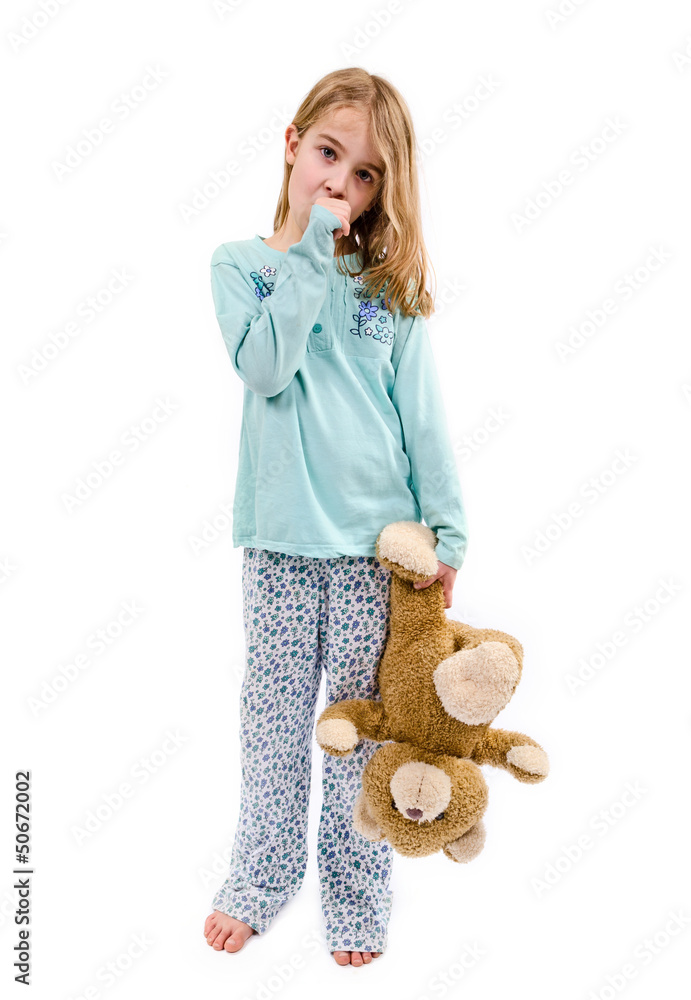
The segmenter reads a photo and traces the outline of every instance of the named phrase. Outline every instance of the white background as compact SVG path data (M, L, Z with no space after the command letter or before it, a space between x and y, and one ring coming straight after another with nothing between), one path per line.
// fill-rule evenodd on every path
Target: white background
M44 17L37 2L3 4L1 273L3 282L1 607L3 652L0 925L2 979L14 977L14 774L32 769L32 997L59 1000L92 997L306 996L320 988L334 997L370 996L552 999L683 997L691 922L688 852L689 657L687 649L690 386L689 301L691 14L682 0L561 3L485 2L383 3L213 3L73 0ZM470 865L395 856L388 950L368 967L340 969L324 948L315 858L322 753L314 742L309 877L269 931L233 955L208 948L202 928L232 844L239 792L238 711L243 658L240 548L232 548L230 520L243 397L216 323L209 285L209 256L220 242L270 234L282 177L283 131L309 88L325 73L350 64L385 76L406 97L417 129L426 242L437 274L438 311L429 324L468 513L471 542L454 591L453 617L515 633L526 649L523 681L496 725L527 732L547 749L553 769L543 785L521 785L504 772L482 769L490 785L486 848ZM79 844L74 831L125 781L133 794ZM69 170L61 170L69 151L107 116L115 126ZM123 459L70 506L79 484L117 448ZM112 106L128 92L144 99L122 120ZM242 168L221 190L211 180L232 159ZM108 626L113 636L101 654L90 648L90 636ZM90 323L79 314L91 295L103 303ZM582 341L563 360L556 349L579 330ZM160 763L144 782L135 768L151 756ZM200 550L193 543L215 519L219 530ZM588 320L609 298L614 310L599 325ZM101 976L109 961L123 969L110 987ZM151 90L138 91L153 66L163 75ZM125 270L129 282L108 293L112 273ZM148 945L133 961L126 956L138 934ZM124 444L132 425L144 435L134 451ZM175 752L163 751L168 731L181 735ZM80 653L90 662L61 682ZM683 915L672 936L665 929L673 913ZM132 602L138 615L116 622Z

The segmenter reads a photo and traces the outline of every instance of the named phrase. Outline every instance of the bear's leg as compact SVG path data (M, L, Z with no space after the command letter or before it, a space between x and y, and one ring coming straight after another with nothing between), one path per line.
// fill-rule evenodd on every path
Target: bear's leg
M486 830L482 819L481 819L462 836L444 847L442 852L454 862L466 863L475 858L481 851L485 842Z

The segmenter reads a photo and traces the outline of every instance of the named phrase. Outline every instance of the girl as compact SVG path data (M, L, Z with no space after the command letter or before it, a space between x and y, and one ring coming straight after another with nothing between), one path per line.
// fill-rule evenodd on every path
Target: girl
M299 890L307 866L307 833L314 717L323 666L326 676L326 704L346 698L380 698L375 676L388 631L390 573L375 558L375 540L385 525L396 520L425 521L437 535L438 573L418 586L442 581L447 608L467 544L466 518L425 318L433 312L421 226L413 124L404 99L389 82L358 67L328 73L309 92L286 131L284 178L271 238L256 237L219 245L211 260L211 286L217 318L233 367L244 383L244 402L233 518L233 545L243 547L242 574L246 661L240 701L241 799L229 874L216 893L204 932L210 946L236 953L253 933L267 932L281 907ZM385 841L370 843L352 828L352 809L364 767L380 744L364 739L348 757L323 756L323 800L318 835L318 873L327 946L339 964L365 965L385 950L392 897L389 887L393 854Z

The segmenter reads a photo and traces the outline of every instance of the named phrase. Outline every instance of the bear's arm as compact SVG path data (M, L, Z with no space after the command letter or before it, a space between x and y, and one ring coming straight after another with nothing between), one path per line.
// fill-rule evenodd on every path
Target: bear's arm
M549 770L549 760L543 748L529 737L521 733L488 728L474 748L471 758L478 764L488 764L505 769L522 782L535 783L544 780Z
M351 752L360 740L366 738L376 742L385 742L392 739L387 722L384 706L382 700L352 699L330 704L323 710L317 721L316 738L323 750L335 756L343 756Z

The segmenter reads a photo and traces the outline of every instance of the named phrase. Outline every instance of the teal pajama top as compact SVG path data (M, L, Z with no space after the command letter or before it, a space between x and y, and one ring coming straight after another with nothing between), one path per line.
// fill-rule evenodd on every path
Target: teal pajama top
M211 288L217 319L232 364L245 386L233 515L233 544L313 557L374 556L376 537L387 524L400 520L424 521L439 537L435 553L440 561L460 569L467 547L466 517L435 364L424 318L388 312L383 297L365 299L362 275L354 278L338 272L332 233L342 225L336 215L321 205L313 205L303 238L284 252L269 247L260 236L218 245L211 258ZM353 270L358 255L350 255Z

